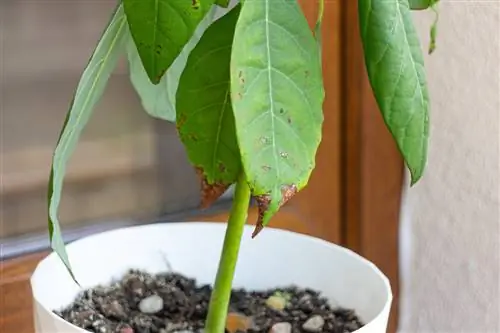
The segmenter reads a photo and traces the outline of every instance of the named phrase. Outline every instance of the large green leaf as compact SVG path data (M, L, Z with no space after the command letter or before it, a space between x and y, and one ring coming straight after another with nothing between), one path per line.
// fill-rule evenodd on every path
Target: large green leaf
M66 165L76 145L80 135L88 120L95 105L100 98L106 86L108 80L117 63L118 58L122 55L125 45L126 20L122 5L120 4L104 32L82 75L74 96L59 138L53 157L48 189L49 231L51 246L61 258L71 274L71 266L65 249L58 218L58 207L60 202Z
M231 60L231 94L238 140L244 169L249 184L258 203L260 212L255 234L265 226L273 215L284 203L305 186L315 165L315 155L321 139L321 130L323 118L322 107L324 96L319 50L317 43L296 0L245 0L236 28Z
M407 0L388 1L384 0L359 0L359 10L360 28L365 57L365 61L372 88L385 122L393 136L411 173L412 185L421 178L426 164L429 126L429 99L422 52Z
M157 85L152 84L143 66L137 49L133 40L128 31L127 52L131 82L140 97L143 107L148 114L153 117L173 122L176 116L175 105L175 97L180 77L185 67L189 54L196 45L203 34L208 27L213 21L217 9L214 5L200 23L192 37L175 60Z
M240 10L240 4L210 26L189 56L185 69L181 76L177 93L176 103L177 107L177 125L180 137L187 151L188 157L197 170L202 180L202 204L205 208L223 194L228 187L236 181L241 169L240 155L236 138L233 111L231 106L230 87L229 83L231 50L235 26Z
M137 48L141 60L151 82L155 84L159 83L163 75L170 67L191 38L197 27L213 4L215 0L123 0L125 10L130 31Z

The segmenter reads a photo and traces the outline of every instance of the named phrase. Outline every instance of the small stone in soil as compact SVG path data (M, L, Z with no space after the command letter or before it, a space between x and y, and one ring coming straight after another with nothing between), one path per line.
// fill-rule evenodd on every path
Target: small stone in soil
M167 273L154 275L132 269L122 279L107 286L100 286L82 292L70 306L56 313L67 321L90 332L97 333L202 333L208 310L208 306L212 290L210 285L198 286L195 280L173 273ZM290 286L290 287L259 291L250 291L238 289L232 291L229 312L244 321L248 333L313 333L317 332L340 333L351 333L364 325L351 309L332 308L326 298L316 291ZM271 307L267 304L270 298L277 295L286 295L286 307ZM228 326L226 332L236 330L240 333L243 326L236 325L232 328ZM152 302L145 307L145 301Z
M304 330L308 332L321 332L325 323L325 321L322 316L318 315L315 315L311 317L302 325L303 330Z
M252 319L251 317L248 317L244 315L236 313L228 313L226 323L226 329L228 333L246 332L247 331L253 326Z
M292 331L292 326L290 323L286 322L275 323L271 328L270 333L291 333Z
M163 308L164 301L163 300L160 296L156 295L151 295L141 300L138 306L140 311L145 314L154 314L162 310Z
M283 296L279 295L271 295L266 301L266 305L271 308L279 311L283 310L286 307L287 301Z

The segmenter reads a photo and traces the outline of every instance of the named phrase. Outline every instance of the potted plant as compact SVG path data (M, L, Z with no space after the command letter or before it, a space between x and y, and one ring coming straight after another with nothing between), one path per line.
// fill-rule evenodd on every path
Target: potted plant
M316 151L321 140L323 90L321 48L321 28L325 0L320 0L316 28L311 32L297 0L247 0L231 5L228 0L120 0L83 74L75 93L54 153L49 184L49 231L53 253L41 262L32 277L37 333L101 332L150 333L203 330L207 333L218 333L237 329L255 332L313 332L328 331L385 332L392 297L388 280L373 264L345 249L311 237L269 228L256 238L280 207L305 186L314 167ZM147 111L153 116L176 122L180 138L201 180L202 206L207 207L235 183L235 194L227 225L203 223L172 223L129 228L95 235L64 246L57 215L66 164L91 113L102 93L118 59L126 51L128 55L132 81ZM411 17L411 10L434 8L436 0L359 0L360 29L371 86L387 126L393 136L410 172L413 185L422 177L427 153L429 100L420 46ZM249 203L253 196L260 212L254 230L245 225ZM213 291L210 286L198 287L190 278L196 278L198 283L212 284L214 276ZM317 292L342 308L335 310ZM431 30L431 53L434 48L435 24ZM228 328L229 319L237 318L235 327ZM155 276L150 275L171 270L176 273ZM240 311L228 317L228 309ZM222 8L227 8L222 15L215 15ZM233 286L247 289L232 291Z

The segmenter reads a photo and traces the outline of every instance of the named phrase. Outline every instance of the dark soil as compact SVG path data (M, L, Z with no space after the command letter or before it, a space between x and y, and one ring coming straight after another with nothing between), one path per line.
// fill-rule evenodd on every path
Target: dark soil
M197 286L196 281L175 273L168 273L153 275L138 271L130 271L123 279L108 286L101 286L84 291L69 307L56 313L67 321L91 332L104 333L202 333L212 287L207 285ZM282 333L309 333L320 332L343 333L352 332L364 326L352 310L338 308L333 310L324 298L313 290L288 287L265 291L251 292L240 289L232 292L229 318L243 318L249 320L240 322L251 322L251 326L246 328L247 333L267 333L271 332ZM270 296L286 305L283 309L269 301ZM235 333L243 330L235 328L234 324L228 324L228 332ZM145 300L140 307L141 301L149 297L150 308L146 310ZM152 298L156 300L156 305L150 303Z

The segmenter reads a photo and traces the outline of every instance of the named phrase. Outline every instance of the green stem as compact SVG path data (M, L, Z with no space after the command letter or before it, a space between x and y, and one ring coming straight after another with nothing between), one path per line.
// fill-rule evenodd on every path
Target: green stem
M251 193L243 172L239 177L236 186L235 193L227 227L222 251L213 291L211 296L205 330L206 333L224 333L226 324L227 314L232 287L233 279L238 257L242 235L247 218L249 202Z

